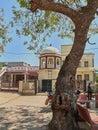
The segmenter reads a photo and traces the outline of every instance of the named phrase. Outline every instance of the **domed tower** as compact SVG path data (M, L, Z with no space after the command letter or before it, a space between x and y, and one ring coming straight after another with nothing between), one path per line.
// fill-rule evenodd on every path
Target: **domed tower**
M62 63L62 59L61 54L58 49L50 45L50 46L44 49L40 54L39 59L40 59L39 62L40 60L39 71L39 76L38 76L39 83L38 87L39 85L39 91L44 92L49 91L53 91L55 89L55 85L56 79Z

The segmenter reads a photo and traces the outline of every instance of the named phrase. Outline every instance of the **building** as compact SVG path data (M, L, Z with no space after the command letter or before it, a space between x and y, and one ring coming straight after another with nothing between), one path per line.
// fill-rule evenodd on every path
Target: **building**
M55 48L50 45L50 46L44 49L40 54L39 59L40 63L39 67L38 80L38 90L43 92L50 91L54 90L55 88L55 84L57 76L62 64L62 59L61 54L58 49Z
M72 45L70 44L68 45L61 45L61 53L55 48L51 46L46 48L47 49L44 49L40 55L40 59L39 57L40 62L38 78L39 91L44 91L42 92L54 90L55 88L55 82L59 71L62 64L66 57L69 53L71 49ZM94 73L95 69L94 68L94 54L92 53L85 53L80 61L79 66L77 69L76 78L76 86L78 86L82 88L80 89L85 89L86 91L86 87L89 81L90 82L95 83Z
M95 86L94 90L98 93L98 68L95 68Z
M80 61L79 66L78 66L76 75L77 85L79 85L79 84L86 87L88 83L88 82L92 82L94 85L95 81L95 77L94 73L95 75L94 60L94 53L84 53L84 54ZM66 56L67 56L70 51L72 47L72 44L68 44L70 45L63 45L61 46L61 50L62 60L64 60Z
M15 88L19 91L24 92L31 92L31 90L33 94L36 94L38 92L42 92L51 91L55 90L55 83L60 69L63 62L63 61L70 51L72 46L71 44L69 45L62 45L61 48L61 52L56 48L50 45L50 46L46 48L40 53L39 58L39 66L30 66L29 64L22 62L14 62L2 63L3 67L0 73L0 78L2 89L7 88ZM87 83L92 81L92 83L95 83L95 79L94 70L95 72L94 65L94 54L92 53L85 53L80 61L79 66L77 69L76 78L76 86L80 86L83 90L85 86L85 90L86 89ZM19 90L20 88L22 89L21 90ZM22 86L22 88L21 88L21 84Z
M29 91L30 88L33 94L34 92L34 95L37 91L37 87L38 73L39 67L37 66L30 66L29 64L22 62L3 62L2 65L3 66L1 71L0 74L0 82L1 90L8 90L19 91L19 84L20 86L19 82L22 81L23 83L24 88L23 88L22 92L23 90L26 91L25 88Z

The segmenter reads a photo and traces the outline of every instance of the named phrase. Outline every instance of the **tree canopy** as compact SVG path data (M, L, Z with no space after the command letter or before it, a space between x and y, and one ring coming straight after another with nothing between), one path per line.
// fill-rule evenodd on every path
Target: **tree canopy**
M11 27L16 27L16 33L19 37L24 36L29 37L30 40L28 41L24 41L24 45L26 45L29 50L38 51L38 52L42 49L44 44L48 37L51 37L52 34L56 32L57 32L58 36L62 38L68 37L69 38L73 40L74 38L74 33L75 27L74 22L76 22L75 17L76 14L81 15L82 11L84 14L85 10L86 12L90 10L90 5L94 5L94 8L96 8L96 13L93 21L91 25L89 30L88 37L96 33L98 33L98 24L97 26L98 21L96 20L98 12L97 8L97 4L94 4L95 2L97 3L97 1L87 0L31 0L30 2L27 0L17 0L20 6L20 8L16 6L17 7L13 6L12 8L14 16L12 21L11 22L10 20L8 25L4 24L3 16L0 20L1 25L0 34L2 38L2 44L4 45L12 40L12 39L8 37L9 29Z

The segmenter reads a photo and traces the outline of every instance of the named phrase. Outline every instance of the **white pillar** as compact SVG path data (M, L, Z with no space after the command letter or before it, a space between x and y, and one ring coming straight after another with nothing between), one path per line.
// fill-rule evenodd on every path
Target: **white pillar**
M11 87L13 87L13 74L11 74Z
M25 73L24 77L24 81L26 84L27 79L27 75Z

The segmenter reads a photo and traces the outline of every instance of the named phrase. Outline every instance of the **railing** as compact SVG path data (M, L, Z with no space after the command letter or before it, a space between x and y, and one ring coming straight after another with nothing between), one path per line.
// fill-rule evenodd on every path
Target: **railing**
M37 66L19 66L15 67L9 67L7 68L7 72L19 72L32 71L38 71L39 69L39 67Z
M2 82L1 84L2 88L18 88L19 87L19 83L16 83L16 82L12 84L10 83L12 82Z
M1 71L0 72L0 77L7 71L7 67L3 67Z

